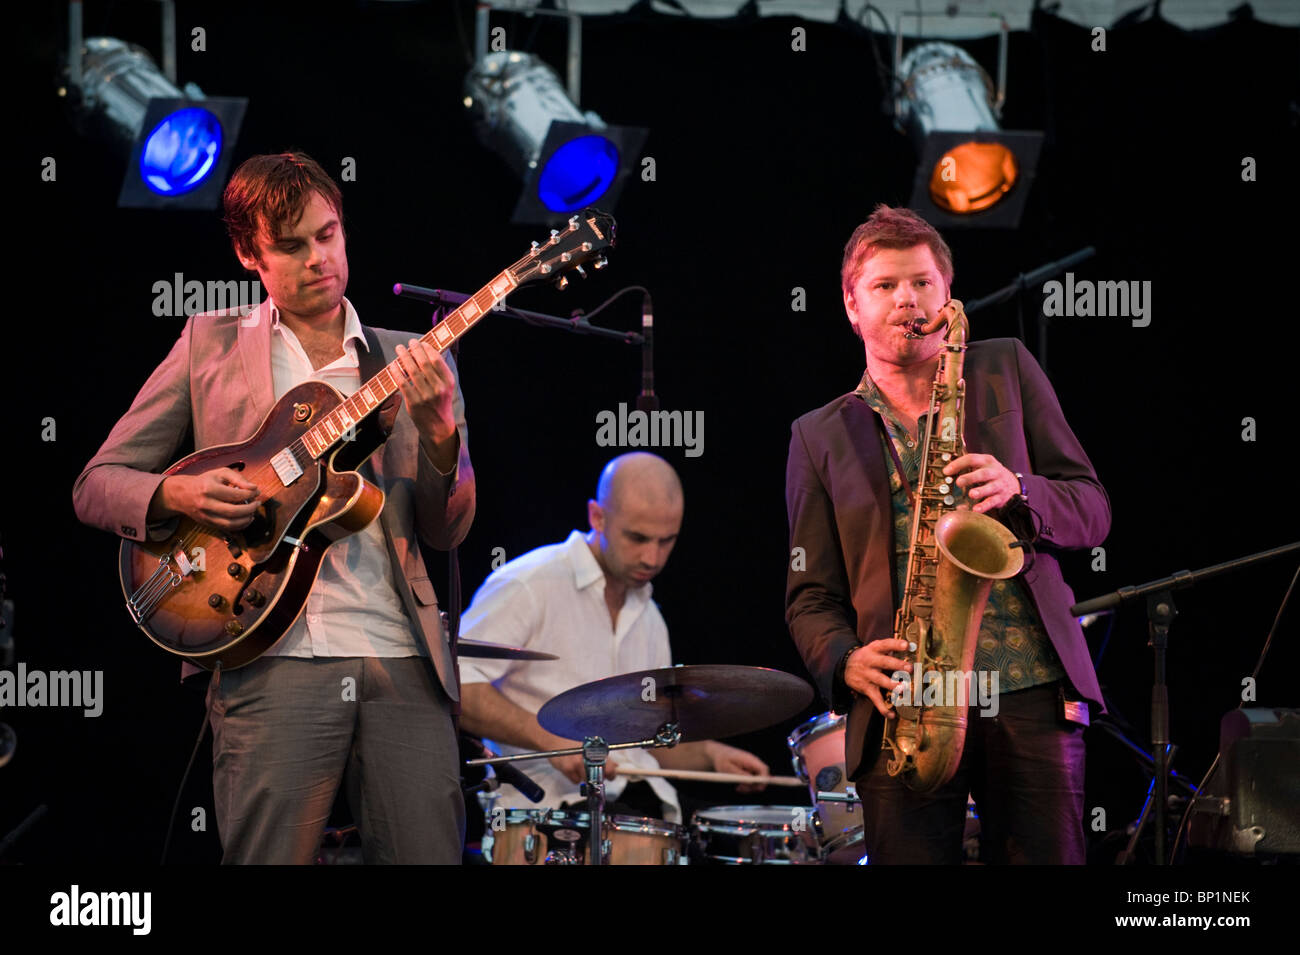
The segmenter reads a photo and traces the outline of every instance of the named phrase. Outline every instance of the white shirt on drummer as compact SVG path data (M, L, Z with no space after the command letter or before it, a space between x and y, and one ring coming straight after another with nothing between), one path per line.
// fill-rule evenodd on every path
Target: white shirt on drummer
M378 516L367 527L332 544L324 556L318 576L302 612L284 637L265 653L269 656L309 657L402 657L419 655L411 623L393 583L391 563ZM271 359L274 393L277 402L289 389L310 379L328 383L348 398L361 386L357 345L368 350L357 312L345 297L344 355L319 369L315 369L294 332L280 321L278 309L271 304Z
M462 637L554 653L560 658L552 662L460 658L462 684L491 683L505 698L531 713L537 713L548 700L576 686L620 674L672 666L667 627L651 596L651 585L629 589L614 628L604 598L605 578L582 533L574 531L564 543L540 547L498 568L485 580L461 620ZM583 800L577 787L544 758L515 764L547 791L542 803L530 803L511 786L502 785L498 805L510 808L552 808ZM666 806L669 822L680 822L681 812L674 788L663 778L651 777L646 780ZM614 750L610 759L622 765L657 769L659 764L646 749ZM627 785L626 776L621 775L606 783L606 800L613 803ZM500 744L503 756L526 751L522 748Z

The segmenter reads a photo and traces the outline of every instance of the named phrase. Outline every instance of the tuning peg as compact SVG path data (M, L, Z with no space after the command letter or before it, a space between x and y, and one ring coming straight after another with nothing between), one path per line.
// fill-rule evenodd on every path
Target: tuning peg
M568 221L570 228L574 229L578 228L579 219L579 215L573 215Z
M567 276L562 275L555 281L556 289L563 290L568 286L569 282Z
M530 255L536 255L540 246L537 241L532 241L530 249Z
M598 270L603 268L608 264L608 260L604 255L600 255L593 263L593 268Z
M582 251L587 252L592 251L593 247L592 243L588 241L584 241L581 245Z
M582 278L586 279L586 273L582 266L575 266L575 270Z
M553 229L550 233L550 244L554 244L558 241L559 231Z

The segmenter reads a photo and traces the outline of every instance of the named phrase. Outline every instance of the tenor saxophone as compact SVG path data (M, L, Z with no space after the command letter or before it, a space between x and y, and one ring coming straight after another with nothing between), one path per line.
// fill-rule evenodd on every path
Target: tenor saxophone
M915 503L902 602L896 616L893 635L915 647L907 655L913 666L904 705L894 704L896 716L887 718L881 748L889 754L886 771L916 792L927 793L938 789L954 776L964 748L976 642L992 581L1014 577L1023 565L1023 553L1012 546L1016 536L993 517L973 512L964 492L942 470L965 452L963 367L969 327L961 302L952 298L941 311L948 325L932 392ZM939 699L926 706L926 697Z

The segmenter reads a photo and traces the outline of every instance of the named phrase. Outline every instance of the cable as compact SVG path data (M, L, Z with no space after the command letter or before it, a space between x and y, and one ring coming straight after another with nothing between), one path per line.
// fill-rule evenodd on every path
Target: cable
M1256 683L1279 623L1300 578L1300 566L1298 564L1296 572L1280 605L1251 678ZM1170 852L1169 860L1172 864L1176 860L1181 842L1187 830L1194 799L1190 799L1185 809ZM1216 755L1197 788L1198 793L1202 791L1216 769L1222 756L1221 750ZM1238 710L1243 709L1246 701L1243 697L1237 706Z
M644 296L649 296L649 291L645 287L639 286L629 286L622 289L615 293L591 311L582 314L583 319L588 320L597 315L620 297L631 292L641 292Z
M199 734L181 780L169 820L160 865L165 865L172 837L175 821L185 786L210 722L212 709L220 683L220 676L223 664L217 660L209 686L209 702Z

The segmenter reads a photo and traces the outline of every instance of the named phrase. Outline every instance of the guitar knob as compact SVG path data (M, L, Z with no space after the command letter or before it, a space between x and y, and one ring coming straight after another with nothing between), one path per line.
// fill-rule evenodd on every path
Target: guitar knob
M209 596L208 601L209 606L215 609L219 609L225 602L223 597L220 594L214 593Z
M246 592L246 598L254 607L261 608L266 602L265 596L256 590L251 589Z
M232 558L237 558L241 556L242 552L242 548L237 544L232 541L228 543L228 552Z
M225 625L225 631L232 636L238 636L244 629L243 624L235 620L230 620Z
M227 572L233 578L238 578L243 570L242 565L236 562L233 562L228 565Z

